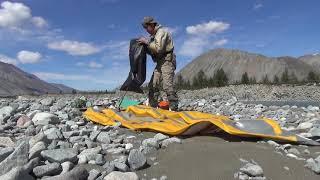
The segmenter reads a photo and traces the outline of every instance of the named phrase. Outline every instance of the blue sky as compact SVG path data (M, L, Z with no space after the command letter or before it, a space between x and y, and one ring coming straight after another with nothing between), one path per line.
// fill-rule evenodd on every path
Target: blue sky
M268 56L281 56L285 55L296 56L320 52L320 25L319 21L320 13L320 0L303 1L299 0L195 0L174 1L170 0L154 1L141 0L137 1L127 0L32 0L6 1L0 0L0 61L11 63L30 73L32 73L49 82L62 83L78 89L85 90L112 89L120 85L126 78L129 70L128 49L129 40L133 38L147 35L141 26L141 21L144 16L153 16L173 34L179 69L202 53L214 48L229 48L264 54ZM155 65L148 59L148 78Z

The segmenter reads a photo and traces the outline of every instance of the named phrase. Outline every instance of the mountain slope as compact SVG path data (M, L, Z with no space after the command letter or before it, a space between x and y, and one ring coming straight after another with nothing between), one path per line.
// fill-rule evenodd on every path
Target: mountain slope
M316 53L318 54L308 55L306 55L298 58L300 59L300 60L309 65L313 67L311 68L313 68L315 72L318 72L320 68L320 54Z
M71 93L76 89L74 89L63 84L60 84L52 83L50 84L56 87L61 90L61 92L67 93Z
M272 82L276 74L279 78L286 68L290 74L294 73L299 80L306 79L308 72L312 71L312 67L308 64L296 58L290 57L279 57L277 58L264 56L259 54L250 53L238 50L220 49L215 49L203 54L196 58L177 73L177 75L181 75L185 80L189 80L191 82L195 75L202 69L207 77L212 77L217 70L221 68L225 71L228 76L230 82L240 81L243 73L247 72L249 77L255 77L258 82L263 80L263 78L267 75Z
M34 75L25 72L15 66L11 64L0 62L0 96L2 97L19 95L26 94L34 94L55 93L59 93L60 89L57 87L40 79ZM63 93L65 93L64 90Z

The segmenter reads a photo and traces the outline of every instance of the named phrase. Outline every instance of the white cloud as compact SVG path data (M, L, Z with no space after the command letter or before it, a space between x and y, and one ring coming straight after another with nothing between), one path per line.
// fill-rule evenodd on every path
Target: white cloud
M33 24L37 27L43 27L48 24L47 23L42 17L32 17L31 10L30 8L22 3L16 2L5 1L1 3L0 12L0 27L12 29L16 29L20 30L20 26L24 25L25 24Z
M10 64L17 65L18 63L19 62L15 59L2 54L0 54L0 62L2 62Z
M76 74L78 75L72 74L73 75L69 74L70 75L60 73L56 73L42 72L37 72L33 73L33 74L40 78L44 80L88 80L91 78L87 75L80 75Z
M263 7L263 4L261 3L256 3L255 5L254 3L253 9L256 10L257 10Z
M0 16L0 26L3 27L15 27L21 25L22 23L30 18L31 18L31 12L30 8L26 6L22 3L17 3L6 1L5 1L1 3Z
M78 66L87 67L95 69L103 68L104 67L103 64L98 63L94 61L89 62L88 64L83 62L80 62L76 64Z
M178 32L179 28L177 27L163 27L164 29L173 35Z
M94 54L101 51L101 48L98 47L90 43L84 42L73 41L67 40L64 40L60 41L52 42L48 44L48 48L51 49L55 50L64 51L71 55L76 56L84 56Z
M204 39L200 37L189 37L188 39L184 41L180 50L179 53L180 54L184 56L187 56L194 57L202 53L205 48L205 47L209 45L209 43L207 39Z
M121 60L128 59L129 49L129 41L109 41L104 47L104 48L106 51L106 53L103 58L104 60L108 60L112 59L117 60Z
M217 21L208 21L210 22L195 25L186 27L186 34L187 32L188 36L186 39L182 44L181 48L179 49L178 53L183 56L194 57L200 55L204 50L209 49L217 46L221 46L227 43L228 41L227 39L223 39L214 41L215 38L216 40L216 34L221 33L225 31L230 28L230 24L225 22Z
M191 35L205 35L217 33L220 33L226 30L230 27L230 24L224 22L216 21L208 21L210 22L195 25L191 26L189 26L186 28L186 32Z
M83 62L79 62L75 64L77 65L75 66L83 66L87 65Z
M220 39L222 40L218 40L213 43L214 46L222 46L228 43L228 40L226 39Z
M38 52L33 52L24 50L19 52L18 51L17 58L21 63L25 64L30 63L30 64L39 62L42 57L42 55Z
M89 67L92 68L101 68L104 66L102 64L92 61L90 62L89 63Z
M80 81L91 82L99 84L108 84L111 82L107 79L99 79L95 77L90 75L74 74L55 73L48 72L34 72L33 74L40 78L41 79L47 81L57 80L70 81Z
M48 24L46 20L45 20L41 17L33 17L31 20L34 25L39 28L43 28L48 27Z

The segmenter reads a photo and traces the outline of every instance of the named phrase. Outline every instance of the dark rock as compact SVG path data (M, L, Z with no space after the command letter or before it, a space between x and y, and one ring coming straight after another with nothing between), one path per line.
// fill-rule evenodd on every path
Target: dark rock
M73 136L79 136L80 135L80 131L69 131L67 132L63 132L63 136L66 138L69 138Z
M35 167L33 170L33 174L34 173L36 177L51 176L56 175L61 173L62 169L60 164L58 163L52 163L50 164L44 165Z
M63 139L63 136L60 130L56 128L51 128L46 130L45 129L44 133L47 137L47 139L52 140L59 140Z
M75 165L71 162L68 161L64 162L61 164L62 170L61 174L63 174L70 171L74 166Z
M41 151L45 150L46 148L46 144L44 142L40 141L41 142L37 142L34 146L30 148L29 153L29 159L30 159L40 156Z
M26 165L22 166L19 166L15 167L5 174L1 176L0 177L1 180L21 180L19 179L28 180L34 180L34 177L29 174L35 166L37 166L40 160L38 159L40 158L36 158L29 161Z
M12 153L5 159L0 163L0 175L2 175L6 173L15 167L25 165L28 161L29 144L25 141L22 141L15 149L13 153Z
M54 98L50 97L47 97L41 100L40 101L41 104L46 106L50 106L53 105L54 101L55 101Z
M96 170L97 169L92 169L89 173L88 180L95 180L101 175L100 171Z
M126 164L118 162L113 162L115 169L122 172L128 172L129 170L129 168Z
M162 141L169 138L169 136L159 133L155 135L154 138L155 139L158 141Z
M106 162L103 166L103 168L107 171L105 172L109 173L113 171L116 170L114 163L110 162Z
M147 147L147 146L156 148L157 149L160 147L159 142L154 138L149 138L144 140L143 139L142 144L143 146Z
M59 148L64 149L73 147L72 146L72 144L68 142L64 141L59 141L57 144L58 147L59 145Z
M75 163L78 160L77 155L78 154L77 150L76 150L72 148L67 148L69 149L61 149L45 150L41 152L41 156L47 160L49 160L51 162L57 162L62 163L68 161Z
M0 151L0 163L2 161L14 151L14 148L12 147L8 147L4 148L1 148Z
M102 143L109 144L111 141L108 133L106 132L101 132L97 137L97 141Z
M95 141L100 133L102 131L95 130L97 131L92 131L89 138L93 141Z
M42 132L40 132L36 135L32 137L29 141L30 148L31 147L33 147L37 142L42 141L46 143L46 144L50 142L47 138L45 134L41 131Z
M305 167L309 168L310 169L314 172L318 174L320 174L320 156L317 157L319 158L313 159L311 158L306 161L306 163Z
M134 170L139 170L144 168L147 164L147 160L143 153L136 149L134 149L130 151L128 158L128 163L131 169Z
M48 180L87 180L87 179L89 175L88 171L83 167L79 166L77 167L76 167L70 171L66 173L59 175L47 178L45 179Z

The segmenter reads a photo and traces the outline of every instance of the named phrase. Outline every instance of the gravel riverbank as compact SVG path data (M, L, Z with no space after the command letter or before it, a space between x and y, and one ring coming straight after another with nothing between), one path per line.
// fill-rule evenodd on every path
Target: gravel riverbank
M83 95L63 95L34 97L30 96L21 96L15 99L0 99L0 179L93 179L163 179L231 179L249 179L253 177L263 179L315 179L319 178L320 168L320 147L313 147L279 144L273 141L267 141L249 142L241 140L226 139L222 137L203 136L199 137L170 137L165 135L148 132L133 132L120 126L102 126L89 122L82 117L82 113L79 108L88 106L99 105L115 107L121 93L101 95L88 95L81 97ZM250 88L244 85L236 91L234 87L207 89L179 92L180 101L179 108L183 110L193 110L230 116L233 120L249 119L254 120L258 117L263 116L274 119L285 129L315 140L320 141L320 112L319 107L306 104L306 107L302 107L286 105L282 106L267 106L260 104L243 103L238 100L246 100L241 92L244 88L253 95L252 99L259 101L271 100L277 90L279 95L286 91L277 89L269 90L260 94L259 92L263 87ZM300 100L303 92L298 87L294 94L288 93L279 100L287 100L296 95L292 100ZM306 100L318 100L320 96L318 86L310 86L308 91L314 90ZM144 95L128 94L132 99L145 100Z

